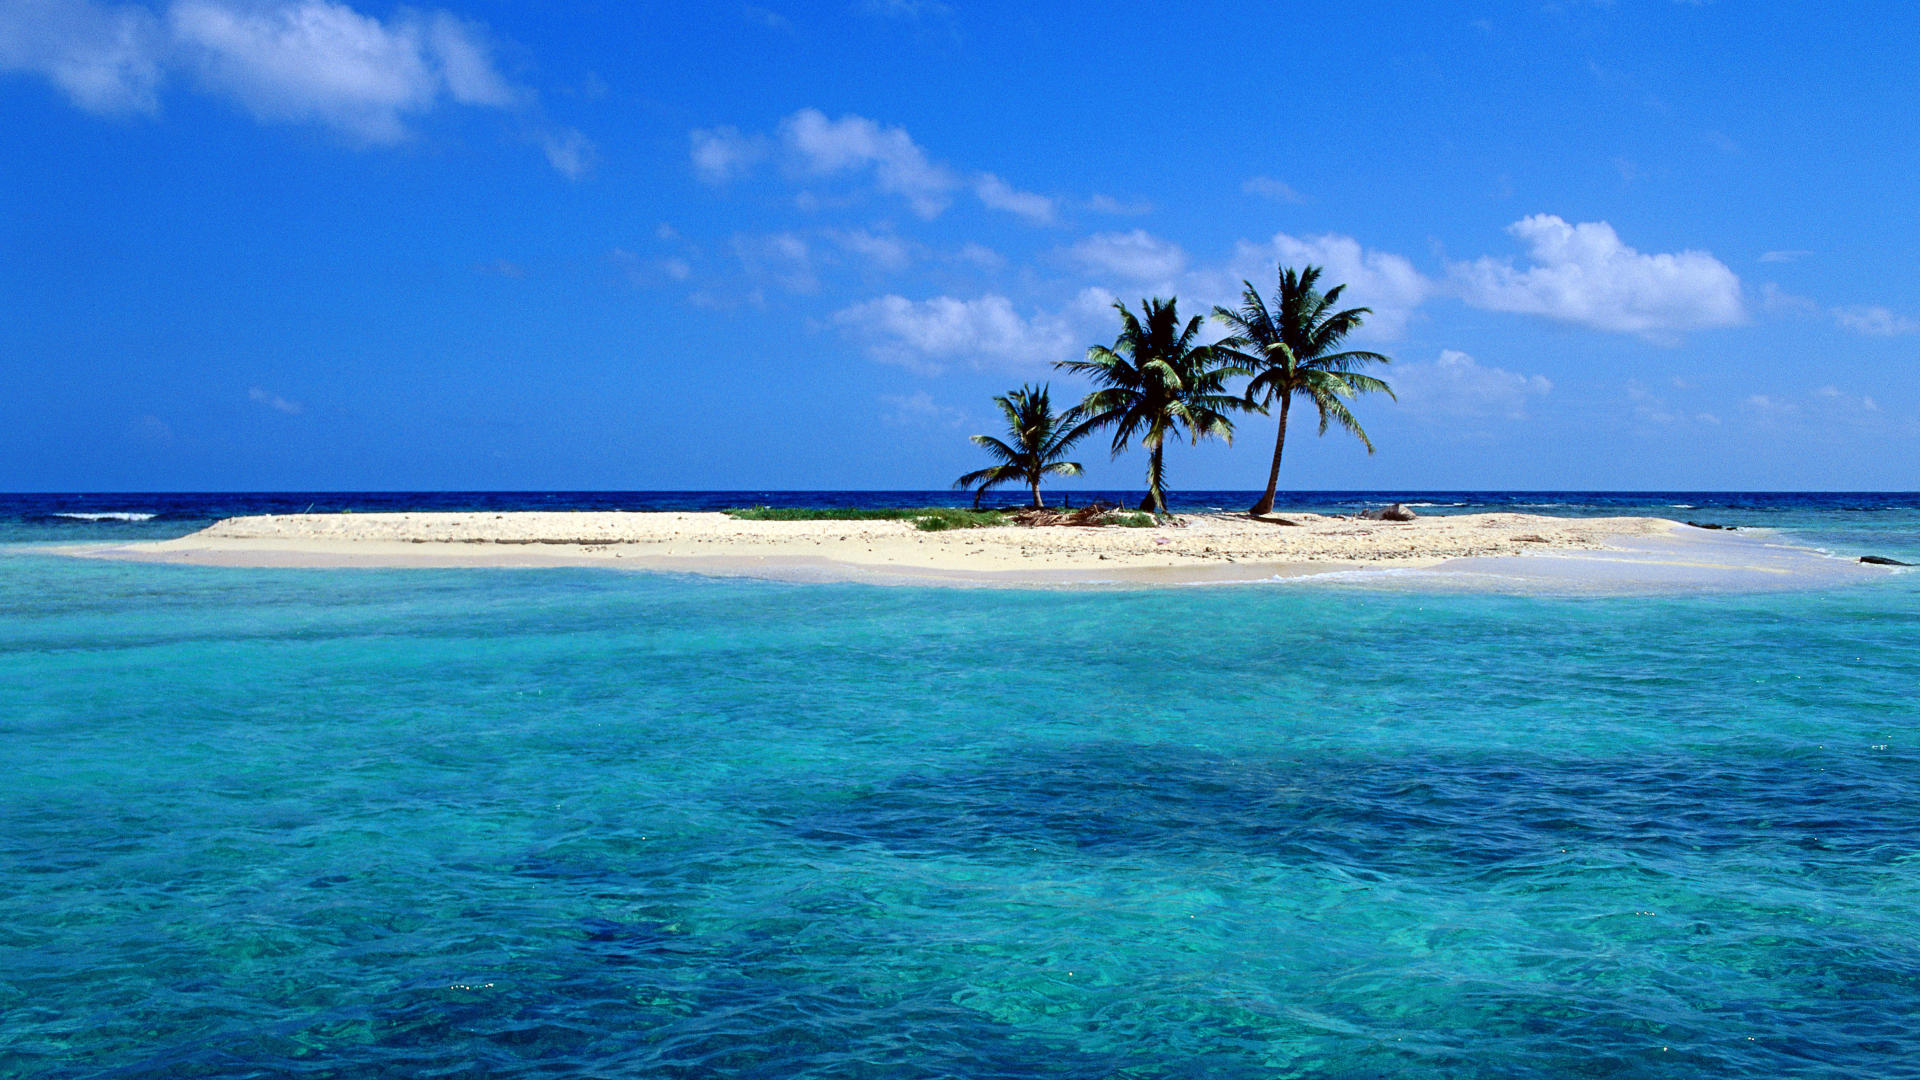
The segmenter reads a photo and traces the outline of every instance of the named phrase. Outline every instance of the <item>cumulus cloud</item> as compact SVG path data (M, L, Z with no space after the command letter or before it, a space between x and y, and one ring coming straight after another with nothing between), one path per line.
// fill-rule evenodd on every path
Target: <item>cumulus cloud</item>
M1502 417L1508 419L1525 419L1528 402L1551 393L1552 383L1543 376L1529 376L1477 363L1471 355L1455 350L1443 350L1434 362L1399 364L1386 373L1399 401L1415 415L1452 419Z
M698 176L709 183L722 183L744 175L766 156L765 140L743 134L732 126L721 126L711 129L695 129L689 133L691 161Z
M759 5L747 4L742 7L741 12L744 19L766 29L787 33L793 33L793 26L790 20L781 13Z
M1284 182L1265 176L1255 176L1243 182L1242 189L1244 193L1282 203L1299 204L1307 201L1300 193Z
M941 296L916 302L897 295L888 295L843 308L831 317L836 325L860 338L874 359L934 374L950 364L961 363L977 369L1035 370L1077 353L1076 338L1064 318L1039 312L1023 317L1007 297L992 294L970 299Z
M1762 285L1760 291L1760 307L1763 311L1793 315L1805 315L1817 313L1820 306L1809 298L1790 293L1780 288L1776 283L1768 282Z
M1091 212L1118 216L1138 216L1152 212L1152 204L1144 200L1129 202L1123 202L1109 195L1097 193L1087 199L1085 208Z
M1234 272L1217 294L1238 299L1242 280L1253 283L1266 296L1274 290L1276 268L1283 265L1300 268L1311 265L1323 266L1322 288L1346 284L1339 303L1344 307L1365 306L1372 309L1360 335L1388 340L1401 336L1416 309L1438 291L1436 284L1421 273L1404 256L1365 248L1354 238L1336 233L1302 238L1279 232L1264 245L1239 244L1233 262Z
M484 29L446 12L403 9L385 21L333 0L172 0L160 13L137 5L109 6L85 0L8 0L0 5L0 70L32 71L47 78L81 108L100 113L156 112L159 88L170 74L179 74L204 91L225 98L264 123L315 123L362 145L389 145L410 137L413 121L445 103L496 109L521 109L533 101L532 93L511 83L498 70ZM550 160L562 173L578 176L587 158L583 135L562 130L540 138Z
M1051 224L1055 219L1055 204L1053 199L1038 194L1016 190L998 177L990 173L982 173L975 180L974 191L984 206L1020 216L1035 224Z
M782 120L773 139L726 126L690 131L691 159L696 175L710 183L725 183L748 175L766 158L777 156L786 173L801 179L838 178L870 182L874 191L903 199L916 216L930 220L947 210L957 192L968 188L985 208L1013 214L1037 226L1055 222L1060 204L1052 197L1019 189L990 171L967 175L933 158L905 130L850 113L835 119L814 108L803 108ZM837 201L805 190L796 201L809 211Z
M896 270L904 268L913 261L913 247L893 233L859 229L825 230L824 235L844 252L860 258L881 269Z
M151 113L158 109L158 89L164 79L163 62L167 44L161 22L145 8L56 0L11 0L0 4L0 71L28 72L47 78L79 108L102 114Z
M154 415L143 415L132 422L127 429L127 435L135 440L157 444L170 443L175 435L169 425Z
M988 246L973 242L968 242L960 247L954 257L959 261L987 271L998 270L1006 265L1006 258Z
M1127 285L1135 285L1170 282L1187 268L1189 258L1179 245L1157 238L1139 228L1130 231L1095 234L1072 245L1066 252L1073 261L1092 273L1116 278Z
M1606 222L1571 224L1554 215L1538 214L1518 221L1507 230L1526 244L1533 266L1517 270L1510 261L1488 258L1452 265L1452 274L1464 302L1489 310L1532 314L1603 330L1661 337L1691 330L1737 325L1746 319L1740 280L1727 266L1701 250L1646 255L1624 244Z
M735 235L732 240L733 249L748 277L756 282L771 280L790 292L806 294L817 291L819 286L812 249L805 239L791 232L781 232L763 236Z
M1831 312L1836 322L1846 328L1865 335L1890 337L1920 333L1920 322L1882 306L1872 305L1853 305L1833 308Z
M1705 412L1689 413L1637 380L1629 380L1625 388L1628 407L1633 418L1641 423L1668 426L1694 423L1710 426L1718 426L1723 422L1716 415ZM1694 389L1686 380L1675 378L1670 381L1675 389L1684 390Z
M540 144L550 164L560 173L570 179L580 179L591 171L596 155L596 150L592 142L581 132L568 128L543 133L540 138Z
M858 9L866 14L883 17L909 20L946 19L952 16L953 8L940 0L863 0Z
M251 401L273 410L290 415L297 415L303 411L303 407L299 402L291 400L257 386L250 389L248 395Z
M462 104L502 107L512 104L516 93L494 69L487 47L474 28L443 12L426 17L402 17L388 23L327 0L245 5L225 0L175 0L166 19L180 59L208 89L229 97L257 118L269 122L315 122L369 143L394 143L408 136L408 117L428 111L443 96Z
M885 127L867 118L849 114L835 121L816 109L802 109L788 117L780 126L781 142L804 172L819 176L870 172L877 190L904 198L915 213L926 219L939 215L950 203L952 191L960 185L957 177L944 166L933 163L902 127Z

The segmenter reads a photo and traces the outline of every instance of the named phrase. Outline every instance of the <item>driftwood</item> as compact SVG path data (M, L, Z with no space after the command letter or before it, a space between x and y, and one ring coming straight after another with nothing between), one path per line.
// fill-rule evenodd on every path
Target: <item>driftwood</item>
M1361 519L1394 522L1409 522L1415 520L1418 515L1403 503L1395 503L1390 506L1378 509L1364 511L1358 515Z
M1014 524L1029 527L1063 526L1082 527L1102 527L1114 525L1116 516L1127 512L1109 503L1097 502L1080 508L1069 510L1027 508L1010 512L1009 517Z

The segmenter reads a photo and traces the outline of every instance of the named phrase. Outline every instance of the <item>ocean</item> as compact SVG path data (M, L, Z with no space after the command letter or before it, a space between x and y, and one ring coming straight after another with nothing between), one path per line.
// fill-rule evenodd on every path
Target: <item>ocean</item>
M0 1075L44 1077L1920 1077L1920 572L1803 591L1567 597L1391 590L1306 582L1173 589L1028 591L783 583L588 569L258 570L99 562L49 554L50 544L178 536L231 513L402 509L701 509L749 505L965 503L950 492L0 495ZM1920 494L1375 492L1298 494L1284 503L1337 512L1402 500L1430 513L1654 514L1758 530L1847 558L1873 553L1920 563ZM1244 507L1244 491L1178 494L1175 508Z

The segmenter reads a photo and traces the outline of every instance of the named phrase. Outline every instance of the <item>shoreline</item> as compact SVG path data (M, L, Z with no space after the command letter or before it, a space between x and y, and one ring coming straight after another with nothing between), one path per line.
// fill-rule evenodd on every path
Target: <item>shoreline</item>
M992 587L1140 587L1251 583L1296 579L1349 583L1488 588L1487 577L1517 583L1526 591L1797 587L1878 577L1884 570L1831 559L1810 550L1650 517L1579 518L1509 513L1441 515L1391 522L1301 513L1284 515L1290 525L1228 513L1184 515L1173 525L1146 528L997 526L923 533L901 520L751 521L714 512L515 512L262 515L227 519L175 540L74 545L52 550L68 556L187 565L269 568L490 567L515 568L585 566L785 581Z

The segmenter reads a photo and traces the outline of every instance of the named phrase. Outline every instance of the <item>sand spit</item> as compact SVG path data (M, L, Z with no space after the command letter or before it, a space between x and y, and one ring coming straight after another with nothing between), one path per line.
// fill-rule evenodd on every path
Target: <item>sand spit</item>
M1697 531L1664 519L1639 517L1569 518L1503 513L1432 516L1405 523L1286 513L1286 524L1231 514L1183 515L1177 525L1148 528L1003 527L924 533L906 521L743 521L718 513L515 512L288 515L233 518L178 540L68 549L72 555L225 566L530 566L612 564L630 568L778 578L990 584L1167 583L1252 580L1383 567L1422 568L1462 559L1628 549L1637 542Z

